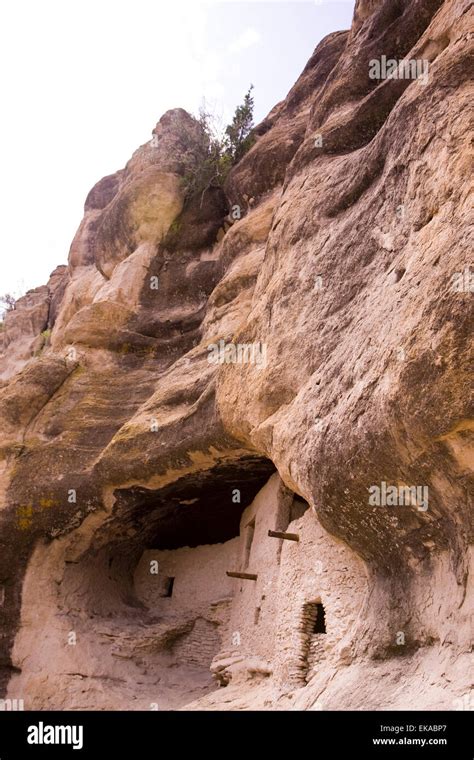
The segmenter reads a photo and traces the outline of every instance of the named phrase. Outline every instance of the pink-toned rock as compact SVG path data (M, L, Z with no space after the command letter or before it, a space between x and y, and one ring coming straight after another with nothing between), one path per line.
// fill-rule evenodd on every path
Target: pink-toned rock
M8 695L27 697L28 708L147 709L161 701L160 709L458 709L470 701L469 656L472 613L472 537L471 502L474 426L470 394L472 283L467 176L471 154L469 62L472 56L472 4L466 0L358 0L351 31L332 34L318 45L296 85L255 130L255 145L232 170L225 185L189 197L185 180L203 144L199 124L179 108L167 113L124 169L98 182L87 198L84 217L72 245L67 272L25 297L5 323L4 377L10 379L0 393L2 421L0 576L4 585L0 665ZM428 79L370 79L370 61L381 56L428 61ZM32 358L34 340L48 327L53 331L40 355Z

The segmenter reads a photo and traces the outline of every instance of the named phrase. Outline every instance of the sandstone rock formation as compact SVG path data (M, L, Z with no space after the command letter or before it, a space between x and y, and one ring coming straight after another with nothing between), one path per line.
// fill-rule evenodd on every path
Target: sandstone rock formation
M256 128L256 143L232 170L225 186L188 197L184 181L202 136L197 122L180 108L166 113L155 128L152 142L138 149L124 169L100 181L87 196L83 220L71 246L68 267L55 270L48 285L29 292L6 318L1 359L0 674L4 695L24 699L26 709L455 709L469 701L473 579L471 507L473 420L469 381L472 310L468 175L470 166L473 36L470 0L358 0L351 30L330 35L320 43L287 98ZM429 61L429 79L370 79L369 61L381 58ZM395 488L398 502L385 498Z

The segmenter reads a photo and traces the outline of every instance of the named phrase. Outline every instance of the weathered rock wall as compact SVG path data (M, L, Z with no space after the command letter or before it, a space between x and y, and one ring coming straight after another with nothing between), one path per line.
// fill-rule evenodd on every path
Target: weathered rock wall
M358 0L352 30L331 35L319 44L296 85L256 129L257 142L231 172L225 186L187 199L186 177L196 162L202 139L198 124L181 108L163 115L150 142L138 149L124 170L100 181L87 197L85 215L71 247L67 272L57 272L48 286L26 295L6 323L1 369L0 576L2 607L0 657L3 685L35 707L67 706L67 698L57 685L77 671L84 683L73 705L93 708L142 705L135 667L119 674L107 649L111 618L118 655L133 659L140 648L140 625L148 630L141 668L157 675L168 638L186 633L161 627L134 594L133 575L140 558L164 532L175 548L189 544L186 503L196 498L202 519L191 526L223 543L237 536L238 522L275 467L286 490L299 494L311 507L296 524L305 541L282 548L274 612L287 622L274 630L269 676L256 638L240 676L226 686L226 707L380 707L448 707L469 691L467 659L471 644L473 415L470 392L472 301L470 272L472 241L467 178L472 157L472 4L466 0ZM344 591L337 603L340 660L330 658L314 680L295 691L289 674L286 635L299 622L300 605L285 607L290 590L311 594L309 568L321 552L329 577L363 589L363 613L356 613ZM428 62L428 78L370 78L370 61L382 57ZM255 360L211 363L209 349L220 342L261 349ZM167 693L166 706L182 706L212 687L198 675L197 694L188 690L193 676L185 673ZM423 499L374 502L369 495L384 487L422 489ZM194 704L212 708L221 703L221 689ZM69 631L86 632L84 647L67 645ZM41 632L42 641L30 658L24 653ZM246 492L237 513L233 496L235 488ZM349 625L350 648L342 645ZM241 219L228 214L238 205Z

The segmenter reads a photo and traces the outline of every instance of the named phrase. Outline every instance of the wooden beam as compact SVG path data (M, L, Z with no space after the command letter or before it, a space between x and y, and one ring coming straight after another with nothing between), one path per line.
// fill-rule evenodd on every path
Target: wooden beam
M277 531L268 530L268 536L277 538L282 539L294 541L299 541L299 535L297 534Z
M256 581L258 576L255 574L246 573L234 571L226 571L226 575L229 577L242 579L247 580L251 580Z

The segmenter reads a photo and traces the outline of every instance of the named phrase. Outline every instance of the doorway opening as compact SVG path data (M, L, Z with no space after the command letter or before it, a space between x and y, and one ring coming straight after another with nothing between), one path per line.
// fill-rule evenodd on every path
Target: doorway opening
M325 611L322 603L318 602L314 605L316 609L316 616L313 628L313 634L326 634L326 628Z
M300 671L303 681L307 683L313 669L324 653L324 637L327 632L326 623L326 615L324 606L320 600L315 600L304 604L302 610L299 626L299 631L301 635L302 649L302 658L300 662Z

